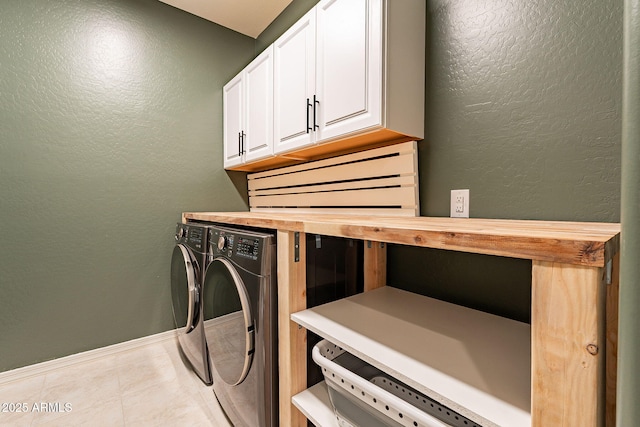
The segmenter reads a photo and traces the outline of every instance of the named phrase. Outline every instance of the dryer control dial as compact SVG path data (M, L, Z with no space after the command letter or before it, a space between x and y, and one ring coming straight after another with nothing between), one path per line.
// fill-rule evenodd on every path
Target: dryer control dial
M177 241L184 237L186 233L184 228L180 227L179 227L177 231L175 236L175 240Z
M217 246L220 251L223 251L226 247L228 242L226 237L224 236L220 236L218 240Z

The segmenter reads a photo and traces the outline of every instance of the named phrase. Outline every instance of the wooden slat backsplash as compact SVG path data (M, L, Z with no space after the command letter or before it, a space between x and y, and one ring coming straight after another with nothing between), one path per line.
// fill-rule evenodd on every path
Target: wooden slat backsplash
M249 201L251 212L289 212L359 214L394 216L419 216L417 149L417 142L411 141L403 143L288 167L248 175Z

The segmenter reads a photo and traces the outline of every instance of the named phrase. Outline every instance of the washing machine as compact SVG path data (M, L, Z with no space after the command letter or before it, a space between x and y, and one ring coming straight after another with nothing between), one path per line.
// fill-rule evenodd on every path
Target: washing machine
M178 340L182 353L197 375L208 385L212 384L212 379L204 330L202 307L202 281L208 258L208 241L209 231L208 227L195 224L186 224L178 223L175 234L176 244L173 251L171 263L171 291L174 323L176 328Z
M230 421L237 427L276 427L278 423L277 316L277 301L276 248L274 235L266 233L215 226L211 226L209 248L213 257L207 268L203 283L203 304L204 326L215 395Z

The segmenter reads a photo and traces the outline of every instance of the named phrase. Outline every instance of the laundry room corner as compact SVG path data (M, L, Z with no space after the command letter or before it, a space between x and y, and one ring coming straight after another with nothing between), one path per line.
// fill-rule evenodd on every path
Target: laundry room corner
M246 191L238 184L241 177L228 175L222 168L221 152L222 124L222 85L254 55L255 40L154 0L114 1L38 1L1 3L0 8L0 176L0 232L4 238L0 250L0 372L162 332L172 328L169 269L175 224L183 210L246 209Z

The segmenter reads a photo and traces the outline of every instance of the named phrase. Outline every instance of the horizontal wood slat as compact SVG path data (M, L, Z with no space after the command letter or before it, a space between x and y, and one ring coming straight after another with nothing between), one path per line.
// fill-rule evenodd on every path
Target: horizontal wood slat
M358 215L362 216L391 217L415 217L415 213L416 209L412 207L410 208L365 208L361 207L357 209ZM344 208L310 208L297 207L293 208L282 208L278 209L278 214L320 214L324 215L337 214L344 214ZM252 208L250 212L259 213L273 214L273 209L268 208L264 209L260 208Z
M377 156L383 156L395 153L399 154L410 153L414 151L415 141L408 142L392 145L388 145L375 149L348 154L302 164L274 169L266 171L253 173L248 175L248 181L256 179L289 173L319 168L332 165L350 162L354 162L372 157L372 151Z
M413 188L400 188L386 188L360 189L340 191L329 191L313 193L281 194L282 195L260 196L251 198L251 207L257 207L280 206L284 207L299 206L304 207L321 206L319 207L327 206L331 207L344 206L352 207L359 206L403 206L403 203L413 198Z
M252 181L253 185L251 190L262 188L274 188L285 187L294 185L299 186L324 182L332 182L350 180L359 180L384 176L413 173L413 158L411 153L392 157L384 157L372 160L337 165L275 176Z
M417 216L419 208L418 193L417 142L411 141L403 143L293 166L248 175L249 203L251 211L270 212L288 212L362 214L393 216Z
M415 179L413 175L399 177L372 179L358 182L361 189L373 188L378 188L394 186L413 186ZM335 191L338 190L350 190L353 186L353 182L340 182L339 183L310 185L305 188L306 192ZM299 193L300 189L297 187L293 187L289 188L281 188L249 191L249 196L261 196L279 194L292 194Z

